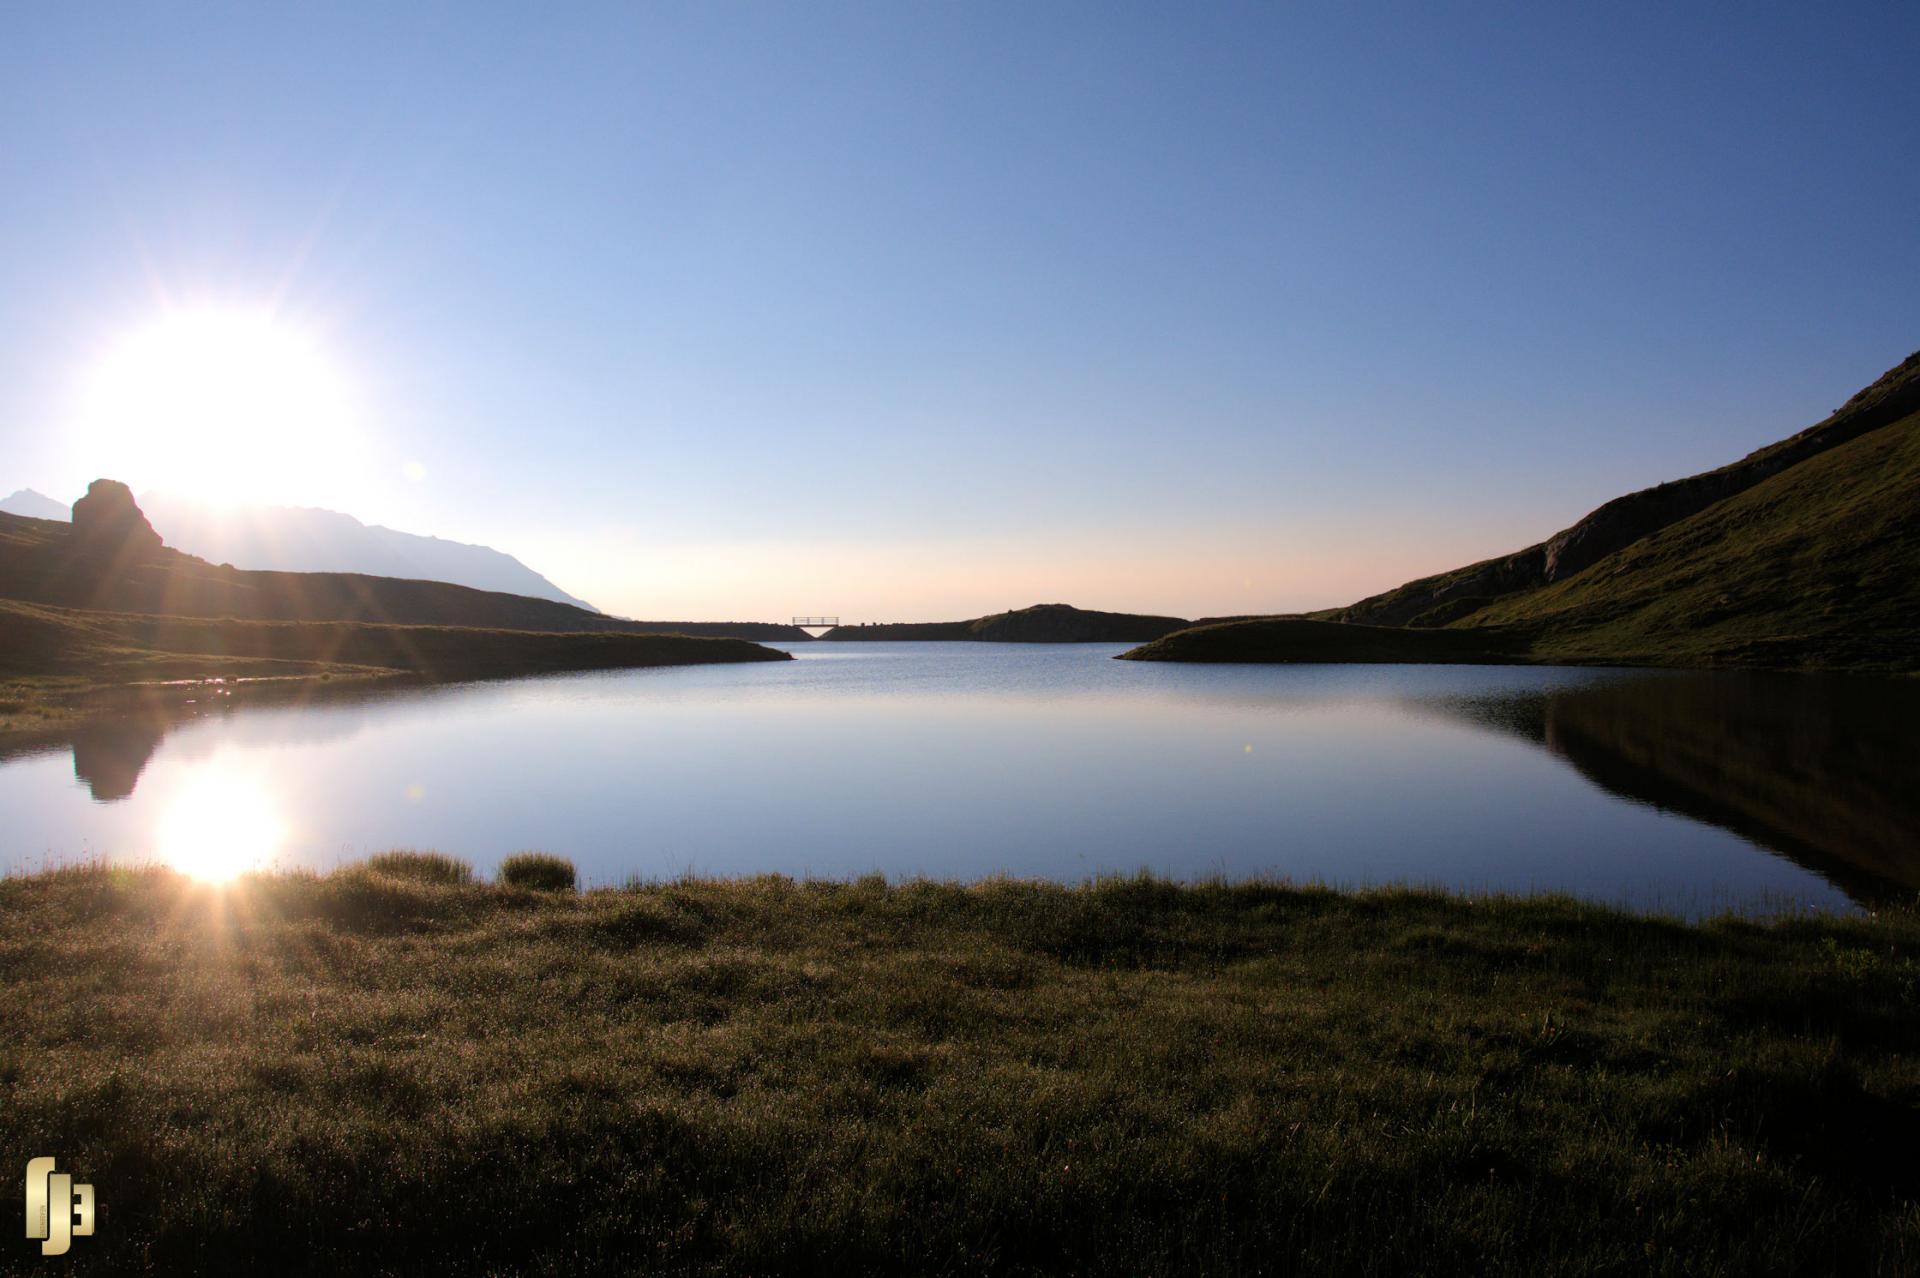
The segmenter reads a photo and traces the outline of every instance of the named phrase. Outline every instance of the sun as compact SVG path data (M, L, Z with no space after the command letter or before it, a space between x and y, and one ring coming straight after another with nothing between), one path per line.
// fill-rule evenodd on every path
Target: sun
M258 309L204 306L173 310L114 341L83 375L75 443L90 474L125 479L137 492L154 489L214 503L320 501L357 469L358 415L349 383L316 332Z
M245 870L261 868L280 851L287 837L287 828L269 789L259 778L216 761L201 765L185 779L166 804L155 832L155 846L160 861L184 873L209 882L225 882Z

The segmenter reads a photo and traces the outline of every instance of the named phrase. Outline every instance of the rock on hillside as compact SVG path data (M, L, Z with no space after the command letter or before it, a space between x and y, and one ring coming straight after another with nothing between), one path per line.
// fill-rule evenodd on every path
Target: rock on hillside
M162 540L141 511L127 485L114 480L98 479L90 484L87 493L73 504L71 537L75 551L87 556L109 556L116 559L141 560L152 558L162 547Z

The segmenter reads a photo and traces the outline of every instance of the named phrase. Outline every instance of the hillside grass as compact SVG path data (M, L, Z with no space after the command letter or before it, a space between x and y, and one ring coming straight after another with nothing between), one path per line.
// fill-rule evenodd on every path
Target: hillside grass
M1681 924L1573 902L1118 880L1076 889L1021 883L682 881L576 895L407 874L390 865L200 885L161 869L78 869L0 880L0 1146L54 1155L99 1195L99 1232L74 1244L76 1264L111 1273L1053 1273L1894 1274L1919 1265L1920 915ZM6 1265L39 1263L17 1240Z
M1516 596L1570 576L1633 543L1827 451L1920 413L1920 352L1916 352L1857 393L1825 420L1718 468L1628 494L1608 502L1545 541L1516 552L1408 582L1345 607L1308 616L1357 624L1428 627L1460 621L1496 600Z
M1541 660L1643 664L1750 665L1920 671L1920 414L1835 447L1634 544L1559 583L1491 604L1460 625L1522 628L1534 633L1531 651Z
M1504 662L1920 672L1920 434L1918 414L1836 446L1628 546L1564 580L1498 599L1458 600L1461 617L1430 616L1430 626L1400 628L1296 617L1229 621L1182 630L1122 655L1130 659L1235 662Z

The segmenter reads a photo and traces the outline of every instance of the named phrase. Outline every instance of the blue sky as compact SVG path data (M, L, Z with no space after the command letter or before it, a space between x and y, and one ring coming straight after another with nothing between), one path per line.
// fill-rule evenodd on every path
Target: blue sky
M0 489L32 485L61 497L152 455L154 427L103 428L75 407L109 351L181 306L264 309L317 342L352 389L356 422L335 441L278 440L235 485L510 551L603 607L646 617L950 617L1047 600L1186 615L1324 606L1539 539L1617 493L1720 463L1810 423L1920 344L1920 10L1906 6L1450 6L774 4L332 6L38 6L0 19Z

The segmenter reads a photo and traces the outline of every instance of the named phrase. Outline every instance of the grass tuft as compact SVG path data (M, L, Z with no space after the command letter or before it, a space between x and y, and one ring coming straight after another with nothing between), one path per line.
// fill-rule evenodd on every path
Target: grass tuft
M576 888L577 878L575 867L569 859L542 852L524 852L509 856L501 862L498 872L498 881L504 885L542 891L572 892Z
M367 871L387 877L432 884L465 885L475 881L470 862L439 852L400 849L378 854L361 863Z

